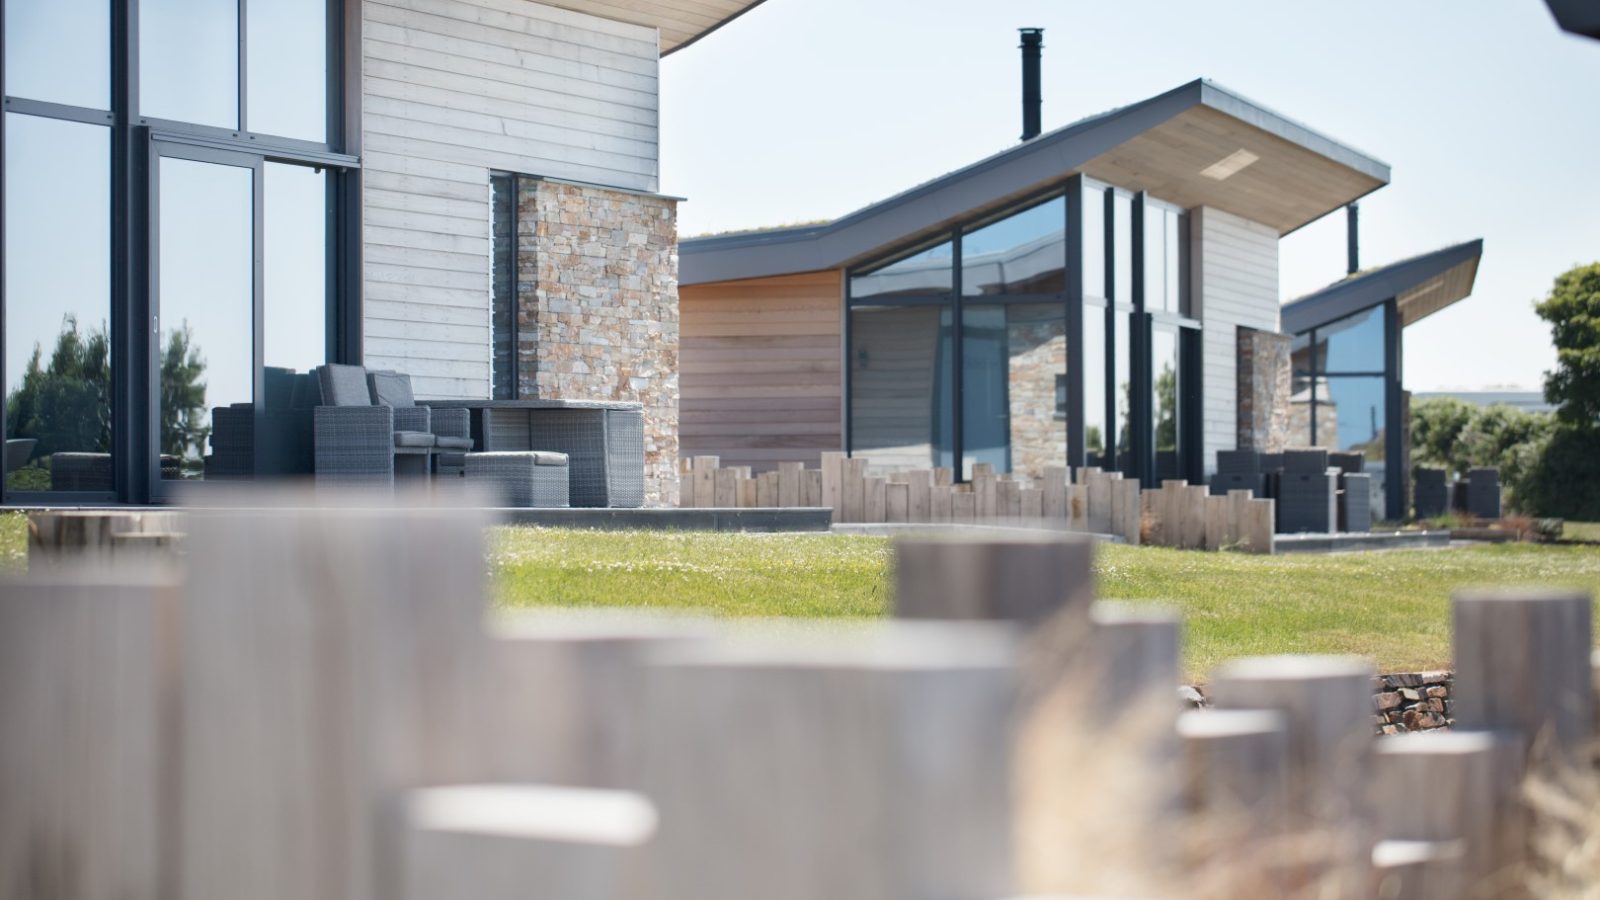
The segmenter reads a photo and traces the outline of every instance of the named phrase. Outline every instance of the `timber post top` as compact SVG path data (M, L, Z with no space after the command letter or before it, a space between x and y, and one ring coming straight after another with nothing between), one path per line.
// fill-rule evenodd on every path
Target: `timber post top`
M642 403L633 401L571 400L553 399L499 400L479 399L441 399L437 400L418 400L418 404L441 408L490 409L591 409L614 410L642 410Z

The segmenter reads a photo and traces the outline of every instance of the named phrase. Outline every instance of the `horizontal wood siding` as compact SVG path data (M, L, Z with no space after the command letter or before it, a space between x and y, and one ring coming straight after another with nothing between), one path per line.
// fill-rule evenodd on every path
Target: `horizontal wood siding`
M658 190L657 36L655 30L523 0L363 0L363 53L364 351L368 366L410 372L419 397L488 397L490 389L490 169L649 191Z
M718 455L723 466L748 465L759 471L774 469L779 461L801 461L816 467L822 452L841 449L841 289L838 270L771 278L680 287L680 455Z
M1217 449L1234 449L1237 437L1237 329L1242 326L1271 332L1279 329L1278 233L1272 228L1211 207L1193 209L1191 230L1194 292L1203 324L1203 446L1206 473L1215 471Z

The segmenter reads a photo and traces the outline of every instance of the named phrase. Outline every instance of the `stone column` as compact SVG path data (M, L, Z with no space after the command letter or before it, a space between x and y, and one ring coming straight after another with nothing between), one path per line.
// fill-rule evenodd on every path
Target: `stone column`
M1237 372L1238 386L1237 445L1238 449L1254 449L1266 452L1281 452L1287 442L1289 430L1289 400L1291 389L1291 336L1239 327L1237 345L1238 359Z

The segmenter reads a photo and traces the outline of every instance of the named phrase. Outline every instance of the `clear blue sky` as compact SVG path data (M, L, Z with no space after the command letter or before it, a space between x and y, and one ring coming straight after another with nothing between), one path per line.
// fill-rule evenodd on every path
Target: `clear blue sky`
M1413 391L1510 385L1537 388L1554 359L1547 327L1530 310L1558 272L1600 256L1600 43L1559 32L1541 0L1360 0L1314 4L1258 0L1089 3L1081 0L768 0L758 9L662 63L662 190L690 197L680 208L680 234L832 218L1013 144L1020 130L1017 26L1044 26L1044 124L1046 129L1151 96L1203 75L1392 165L1392 183L1362 202L1362 264L1369 266L1480 236L1486 243L1474 296L1406 330L1406 384ZM1338 212L1282 241L1280 291L1291 299L1344 275L1344 216Z

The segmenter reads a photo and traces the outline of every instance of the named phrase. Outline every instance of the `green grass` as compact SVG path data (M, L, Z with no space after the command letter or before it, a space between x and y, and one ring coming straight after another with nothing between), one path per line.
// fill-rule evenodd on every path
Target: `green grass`
M1564 523L1562 535L1563 539L1600 542L1600 522L1578 522L1568 521Z
M1105 546L1097 563L1101 597L1164 602L1182 611L1186 621L1186 673L1200 681L1222 660L1243 655L1279 653L1347 653L1369 657L1385 672L1449 667L1448 597L1454 589L1465 585L1530 583L1578 585L1600 595L1600 550L1591 547L1508 544L1459 549L1271 557ZM875 616L887 611L888 541L856 536L572 532L514 528L497 532L491 557L499 601L506 605L641 606L704 610L718 615Z
M0 513L0 574L26 571L27 565L27 523L26 514L19 512Z

